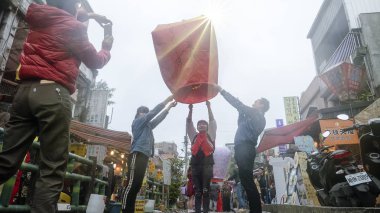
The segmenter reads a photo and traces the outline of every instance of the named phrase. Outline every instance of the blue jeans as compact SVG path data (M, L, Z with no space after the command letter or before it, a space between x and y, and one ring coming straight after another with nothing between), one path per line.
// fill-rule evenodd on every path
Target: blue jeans
M243 208L243 209L247 207L246 202L246 197L244 189L241 184L240 181L238 184L237 182L236 188L237 198L239 206L237 207L242 208Z

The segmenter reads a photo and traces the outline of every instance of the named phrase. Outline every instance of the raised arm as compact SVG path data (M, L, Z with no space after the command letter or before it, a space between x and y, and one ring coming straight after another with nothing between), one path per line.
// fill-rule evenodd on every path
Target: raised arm
M209 120L208 133L212 140L215 141L216 137L216 135L217 125L215 120L214 117L211 107L211 105L209 101L206 101L206 105L208 110Z
M145 125L151 121L165 106L166 104L172 100L172 96L167 97L162 103L158 104L156 107L151 110L146 114L145 115L135 119L133 123L133 129L131 130L136 129L134 130L140 129Z
M67 32L70 37L70 41L66 44L71 53L81 60L85 65L91 69L100 69L107 64L111 57L110 52L113 42L113 37L109 36L104 39L102 43L102 48L99 52L95 48L90 42L88 38L86 26L77 26L77 28L71 31Z
M239 113L249 114L249 113L252 109L252 107L247 106L244 104L239 100L223 89L219 86L219 90L221 95L225 98L225 100L229 103L235 108L239 111Z
M189 106L189 111L188 116L186 120L186 129L188 136L190 139L192 141L196 135L197 134L193 123L192 118L193 105L191 103Z
M173 101L172 101L165 110L164 110L156 117L150 122L152 129L153 129L161 122L165 119L171 108L175 107L177 104L177 102Z

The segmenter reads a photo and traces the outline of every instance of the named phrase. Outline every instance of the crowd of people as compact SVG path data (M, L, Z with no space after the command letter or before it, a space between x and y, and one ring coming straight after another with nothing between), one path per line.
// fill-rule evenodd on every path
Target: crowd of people
M69 127L71 116L71 108L70 95L74 93L81 63L92 69L99 69L106 65L111 57L110 52L113 42L112 34L105 35L101 50L97 51L89 41L86 26L80 22L93 19L102 24L111 23L106 17L96 14L80 11L80 0L46 0L47 5L31 4L28 8L25 19L29 26L29 33L24 44L20 59L20 66L17 73L19 84L19 88L13 102L9 121L6 126L2 151L0 155L0 184L2 184L17 172L35 137L39 135L41 160L39 164L39 172L34 193L39 195L32 198L31 213L57 212L57 203L59 195L62 190L68 157L69 135ZM269 103L267 99L263 98L256 100L252 106L247 106L219 86L216 86L220 93L238 112L238 128L234 140L235 158L241 186L239 190L244 189L246 193L250 212L254 213L261 212L261 201L259 193L255 185L252 171L256 152L255 148L258 137L266 125L264 114L269 110ZM173 96L170 96L151 110L144 106L138 108L132 126L133 143L128 160L127 185L123 191L122 202L122 213L134 213L136 196L141 187L149 158L154 154L154 144L153 129L163 121L172 107L177 106ZM210 211L210 197L214 207L216 195L211 193L210 188L214 162L213 155L215 147L217 125L212 111L210 102L206 101L209 119L197 121L196 129L192 120L193 106L189 105L189 113L186 121L187 133L191 141L191 180L193 184L194 202L195 213ZM221 188L227 193L229 185L225 185Z
M217 85L220 94L239 112L238 123L238 128L235 137L235 147L236 175L231 177L237 179L239 184L238 190L242 196L244 190L247 197L248 207L252 213L261 212L262 200L254 182L253 167L255 156L255 148L259 134L262 132L265 126L265 119L264 114L269 108L269 102L264 98L256 100L252 106L247 106ZM211 207L215 210L218 194L213 193L211 189L211 181L213 174L213 166L214 162L213 155L215 147L217 124L212 111L210 102L206 101L208 113L208 121L204 120L199 120L195 128L192 118L193 112L193 104L188 105L189 110L186 125L187 134L191 141L191 153L190 166L188 172L189 183L187 189L187 193L190 198L190 206L192 209L192 199L194 199L194 209L196 213L205 212L209 212ZM135 201L143 180L149 157L153 156L154 148L154 143L153 130L167 115L170 109L177 104L171 95L170 96L161 103L151 110L146 106L142 106L137 109L136 115L132 125L132 134L134 139L128 160L127 185L124 190L122 201L122 206L123 212L134 212ZM230 193L230 185L224 184L221 189L224 194ZM231 208L226 199L222 208L228 210ZM241 201L240 207L246 208L245 201ZM228 196L222 196L228 199Z

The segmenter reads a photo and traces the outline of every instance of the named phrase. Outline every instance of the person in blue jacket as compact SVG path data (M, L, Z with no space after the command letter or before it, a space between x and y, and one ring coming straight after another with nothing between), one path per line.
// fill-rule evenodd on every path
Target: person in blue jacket
M141 188L149 158L154 156L154 141L153 130L160 122L164 120L171 108L176 106L177 102L173 101L173 96L170 96L151 110L145 106L138 107L132 126L132 132L133 140L130 154L128 159L127 185L124 189L122 200L122 213L133 213L135 209L135 203L137 194ZM170 102L166 109L163 108Z
M258 137L265 128L266 122L264 115L269 109L270 105L268 100L264 98L257 99L252 106L245 105L235 97L218 86L220 93L229 104L236 108L239 114L238 121L238 126L234 140L234 148L235 152L234 156L238 167L240 180L247 194L248 201L249 203L250 213L260 213L262 212L260 195L255 185L253 175L254 162L256 154L256 148Z

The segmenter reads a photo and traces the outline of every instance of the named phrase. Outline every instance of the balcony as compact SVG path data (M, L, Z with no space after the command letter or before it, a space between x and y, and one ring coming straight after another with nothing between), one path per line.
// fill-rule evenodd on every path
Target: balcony
M336 65L342 62L347 62L353 54L354 55L359 56L364 54L362 50L363 45L362 44L360 38L360 34L357 32L349 32L345 37L333 54L327 62L326 64L320 67L321 73L320 71L321 74L325 72ZM355 60L358 61L360 60Z

